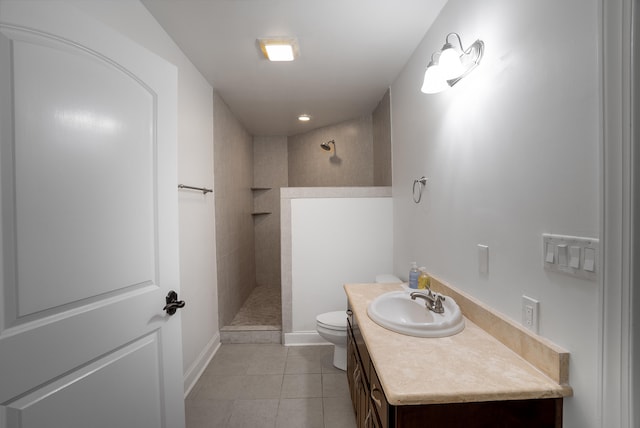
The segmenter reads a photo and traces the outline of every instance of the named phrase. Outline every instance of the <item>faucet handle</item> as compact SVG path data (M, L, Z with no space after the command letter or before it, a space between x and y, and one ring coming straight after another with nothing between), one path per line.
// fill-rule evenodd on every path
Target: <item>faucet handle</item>
M440 294L436 293L433 295L435 296L433 304L433 311L440 314L444 312L444 307L442 303L445 299L445 297Z

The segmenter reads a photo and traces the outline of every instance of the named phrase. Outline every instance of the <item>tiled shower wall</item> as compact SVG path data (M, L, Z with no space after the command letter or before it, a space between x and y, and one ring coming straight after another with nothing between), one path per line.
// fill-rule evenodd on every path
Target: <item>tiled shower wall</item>
M287 158L287 137L255 137L253 141L254 159L254 188L270 188L266 190L254 190L254 212L268 212L270 214L254 215L255 256L256 270L256 286L280 287L281 282L280 267L280 188L288 186Z
M373 154L372 115L361 117L296 135L288 138L288 169L289 187L334 187L367 186L373 185ZM335 151L327 152L321 149L320 144L335 139Z
M280 250L280 187L320 187L387 186L391 184L391 156L389 94L388 90L372 114L293 136L253 137L245 130L218 94L214 94L214 152L219 318L220 326L228 326L255 285L281 287ZM320 143L335 139L336 152L321 151ZM257 212L265 214L250 215Z
M253 145L254 178L253 186L270 190L254 190L254 211L271 213L254 217L256 284L281 287L280 232L280 187L312 187L387 186L391 186L391 149L390 98L388 89L371 115L314 130L289 137L255 137ZM320 149L320 143L332 140L336 141L337 151L329 153Z
M252 215L253 199L251 188L253 184L253 138L242 126L218 94L214 94L214 168L215 178L214 185L217 246L218 317L220 326L228 325L253 289L256 281L256 273L254 253L254 235Z
M288 187L339 187L362 186L391 186L391 135L390 112L390 93L388 89L374 110L372 114L310 131L306 133L288 137ZM335 139L335 152L326 152L320 149L320 144Z
M390 110L390 92L388 89L385 94L372 114L373 142L373 186L392 186L391 153L391 133Z

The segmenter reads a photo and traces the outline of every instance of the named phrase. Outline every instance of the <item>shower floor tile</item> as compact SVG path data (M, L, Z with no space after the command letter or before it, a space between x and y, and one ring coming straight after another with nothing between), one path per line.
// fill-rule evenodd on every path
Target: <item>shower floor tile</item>
M251 293L232 321L229 327L242 327L251 326L253 330L264 330L281 329L281 298L280 289L276 287L258 286Z

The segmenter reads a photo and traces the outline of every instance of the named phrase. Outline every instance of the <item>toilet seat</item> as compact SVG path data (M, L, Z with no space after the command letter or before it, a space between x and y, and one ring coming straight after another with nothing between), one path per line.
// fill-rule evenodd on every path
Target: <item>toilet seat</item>
M320 314L316 317L316 320L318 325L327 329L339 331L346 331L347 327L347 316L345 311L334 311L331 312Z

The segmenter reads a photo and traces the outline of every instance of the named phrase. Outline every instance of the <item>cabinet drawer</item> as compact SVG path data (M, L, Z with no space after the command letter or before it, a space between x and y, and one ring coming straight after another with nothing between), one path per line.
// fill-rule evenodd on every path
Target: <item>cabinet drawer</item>
M389 425L389 405L387 401L373 364L371 362L370 367L370 397L372 405L376 412L383 428L387 428Z

